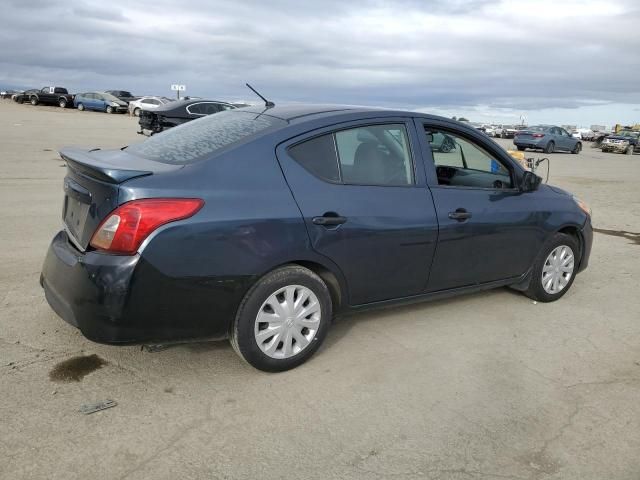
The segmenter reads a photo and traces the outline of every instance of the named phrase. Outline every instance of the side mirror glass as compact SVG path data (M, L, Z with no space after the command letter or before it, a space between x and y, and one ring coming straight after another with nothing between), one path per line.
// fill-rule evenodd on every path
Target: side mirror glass
M542 178L536 175L530 171L525 171L522 177L520 186L520 190L524 192L528 192L537 190L539 186L542 181Z

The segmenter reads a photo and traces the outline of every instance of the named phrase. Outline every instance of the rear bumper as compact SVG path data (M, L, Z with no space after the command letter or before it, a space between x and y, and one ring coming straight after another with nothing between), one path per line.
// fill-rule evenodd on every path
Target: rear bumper
M520 139L516 136L513 141L514 145L521 147L530 148L541 149L545 147L547 141L542 139L538 140L530 139Z
M66 232L61 231L52 240L43 265L40 281L49 305L64 320L80 329L84 336L97 343L122 344L176 341L182 340L226 337L238 306L249 286L255 280L252 276L174 277L163 273L139 254L132 256L110 255L97 252L79 252L70 242Z
M76 250L70 243L66 232L61 231L54 238L46 255L40 279L48 303L59 316L72 325L78 327L88 339L103 343L120 343L134 340L139 334L122 323L122 316L133 272L139 260L139 256L124 256L106 255L93 252L83 253Z

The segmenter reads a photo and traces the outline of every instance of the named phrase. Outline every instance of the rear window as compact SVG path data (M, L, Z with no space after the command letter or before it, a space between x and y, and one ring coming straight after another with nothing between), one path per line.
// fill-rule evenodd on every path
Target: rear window
M539 132L543 132L547 130L548 130L549 127L543 126L530 126L532 127L528 127L527 130L532 131Z
M128 147L127 152L152 160L164 163L182 165L193 163L211 156L215 152L244 140L248 139L269 128L284 125L284 121L273 117L254 113L233 111L226 111L204 117L173 128L165 132L151 137L142 143Z

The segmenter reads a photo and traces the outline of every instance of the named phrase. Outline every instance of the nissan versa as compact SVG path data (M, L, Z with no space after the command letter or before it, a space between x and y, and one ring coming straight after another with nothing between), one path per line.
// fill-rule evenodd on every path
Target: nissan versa
M525 170L485 134L461 123L425 114L358 108L297 105L230 110L181 125L138 144L117 150L62 149L61 154L68 167L64 183L63 229L54 237L44 262L41 283L51 308L91 340L110 344L160 342L202 338L228 338L239 355L256 368L272 372L293 368L308 359L320 346L336 313L403 302L412 302L508 285L541 302L557 301L571 286L577 273L586 269L593 239L589 208L569 193L541 183L541 178Z

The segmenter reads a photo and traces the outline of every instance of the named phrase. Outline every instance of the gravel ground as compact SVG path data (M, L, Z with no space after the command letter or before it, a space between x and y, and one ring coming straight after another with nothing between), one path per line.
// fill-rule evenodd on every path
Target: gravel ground
M550 182L578 194L593 207L596 232L590 267L560 302L538 305L516 292L503 289L441 301L362 314L338 320L318 354L301 368L282 374L264 374L242 363L226 342L183 345L152 353L133 347L93 345L55 315L47 305L37 279L48 243L60 226L63 166L56 152L63 145L119 146L140 141L133 117L0 102L0 217L2 232L0 284L0 477L4 479L257 479L261 478L350 479L634 479L640 479L640 201L640 156L604 154L587 146L580 155L552 154ZM118 406L90 415L79 414L80 405L106 399L117 400Z

